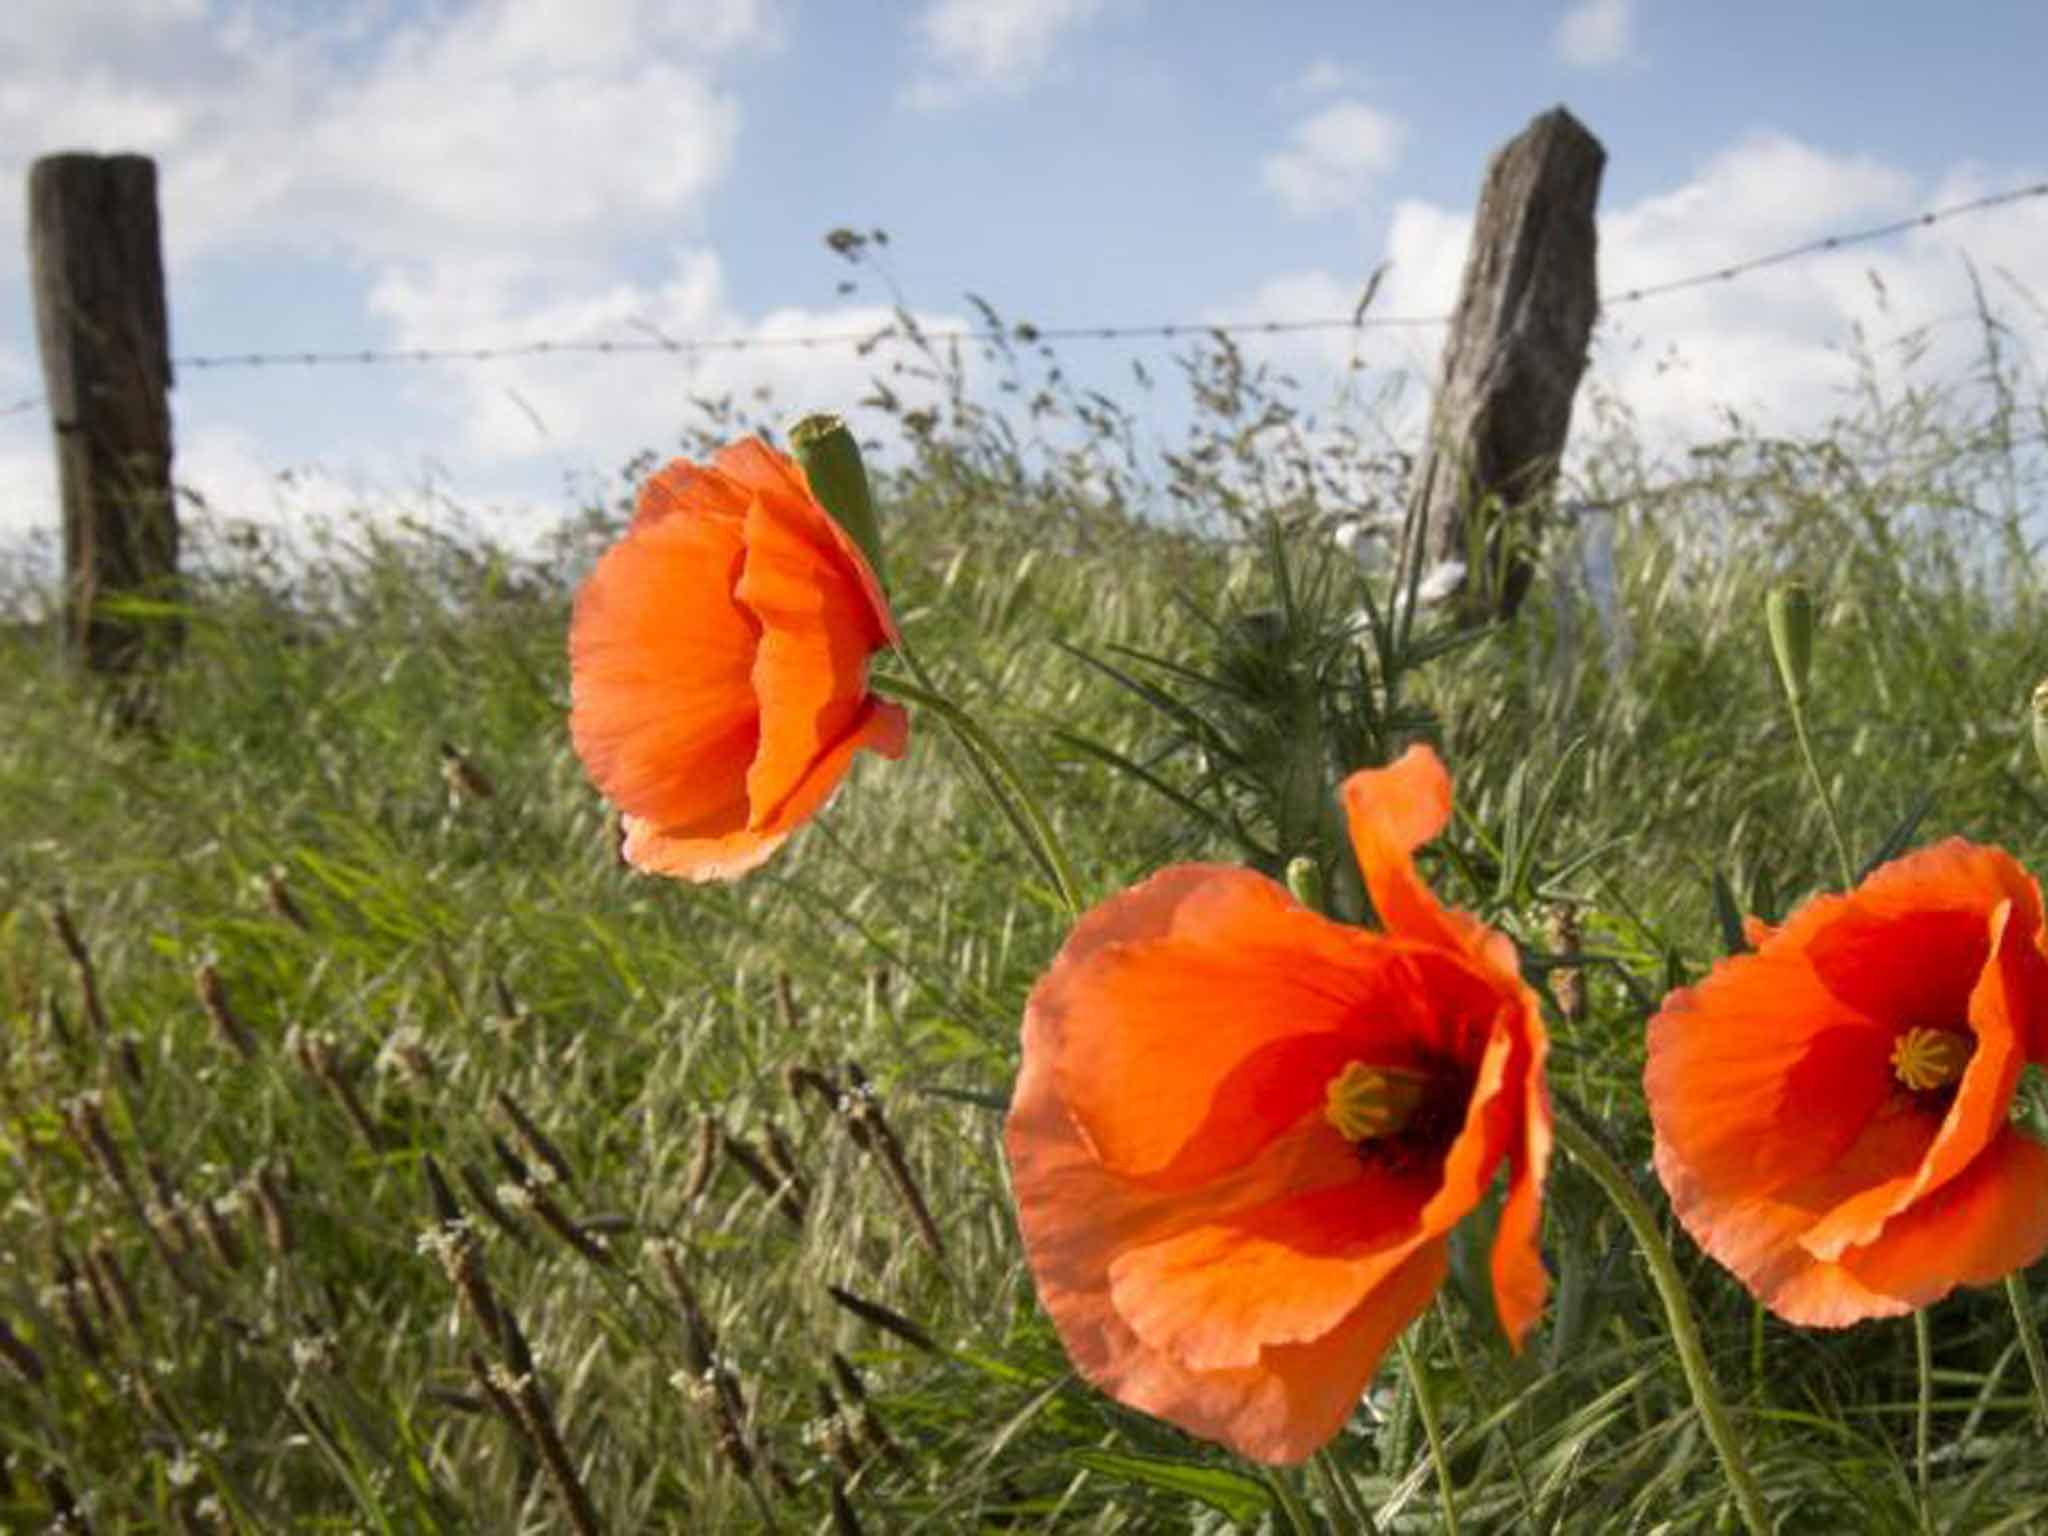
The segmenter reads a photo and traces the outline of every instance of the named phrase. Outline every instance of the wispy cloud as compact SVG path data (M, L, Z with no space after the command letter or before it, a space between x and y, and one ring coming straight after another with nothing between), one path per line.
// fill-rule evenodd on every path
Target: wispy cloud
M922 67L902 94L906 104L924 110L942 110L981 96L1014 96L1038 81L1048 69L1062 40L1094 19L1105 7L1106 0L931 0L913 23L924 58Z
M1605 68L1626 60L1633 51L1634 0L1580 0L1559 22L1554 41L1557 54L1567 65L1587 69Z
M1266 158L1261 165L1261 182L1292 212L1306 217L1329 213L1356 204L1372 180L1392 168L1405 142L1406 129L1399 119L1355 100L1339 100L1296 125L1289 148Z

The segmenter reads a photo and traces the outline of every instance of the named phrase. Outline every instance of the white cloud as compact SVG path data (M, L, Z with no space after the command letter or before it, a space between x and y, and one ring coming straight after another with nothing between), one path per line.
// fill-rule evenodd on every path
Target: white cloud
M1266 158L1261 165L1262 184L1292 212L1307 217L1337 211L1356 204L1372 180L1393 166L1406 140L1406 129L1399 119L1350 98L1330 104L1296 126L1289 149Z
M852 344L800 346L802 337L875 335L891 324L894 311L878 306L786 307L751 318L731 305L718 256L703 248L676 251L667 278L648 286L615 281L581 291L557 281L538 302L526 292L525 274L516 267L487 261L442 265L423 278L391 275L373 293L371 307L394 326L397 346L506 345L565 337L639 337L656 341L735 340L742 346L622 356L563 353L505 360L414 377L406 389L422 416L441 430L455 461L472 466L554 466L573 478L605 473L643 450L673 451L681 428L702 416L696 402L730 396L738 406L776 426L816 409L849 413L890 365L887 351L864 355ZM931 403L938 386L894 377L890 385L911 405ZM964 325L957 314L919 313L918 322L931 331Z
M1566 64L1583 69L1599 69L1625 61L1633 51L1634 0L1580 0L1560 21L1553 40L1557 54Z
M728 166L739 125L738 103L711 72L734 49L776 45L780 14L765 0L483 0L423 10L396 23L378 0L319 13L206 8L193 0L31 0L27 27L14 7L0 5L0 37L28 62L0 84L0 181L16 181L30 156L64 148L136 150L161 157L167 252L173 265L227 248L293 248L378 262L454 250L583 248L686 218ZM19 269L18 208L0 205L0 273Z
M1044 75L1061 40L1095 18L1104 9L1106 0L930 0L913 24L925 62L902 95L906 104L924 110L940 110L982 95L1019 95Z
M1828 251L1636 303L1614 302L1630 290L1716 271L1771 252L2043 179L2041 167L1956 167L1932 185L1870 157L1830 153L1781 135L1758 135L1712 157L1681 185L1605 212L1600 222L1601 288L1608 298L1581 398L1597 388L1627 404L1652 449L1667 450L1722 434L1730 408L1777 434L1820 430L1848 407L1859 376L1853 345L1860 330L1886 386L1899 386L1907 357L1918 349L1917 379L1952 382L1968 378L1979 339L1965 258L1975 262L1992 298L2021 329L2014 345L2042 359L2048 312L2048 199L2025 200L1874 243ZM1379 317L1445 315L1454 304L1470 238L1470 211L1405 200L1394 207L1382 252L1390 267L1371 311ZM1407 375L1415 403L1434 385L1444 330L1367 327L1253 342L1258 355L1343 376L1355 354L1371 375ZM1248 299L1217 311L1255 319L1349 314L1362 279L1309 270L1270 280ZM1360 274L1378 259L1362 254Z
M1293 89L1301 95L1324 95L1350 87L1357 77L1354 70L1332 59L1325 57L1314 60L1293 83Z

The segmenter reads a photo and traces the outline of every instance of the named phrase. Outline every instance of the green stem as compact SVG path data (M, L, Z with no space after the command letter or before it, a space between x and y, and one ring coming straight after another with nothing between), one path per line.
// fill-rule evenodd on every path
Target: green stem
M2024 1272L2015 1269L2006 1276L2005 1289L2034 1388L2036 1412L2043 1430L2048 1430L2048 1355L2044 1355L2040 1334L2034 1320Z
M911 702L938 715L965 748L978 777L1056 888L1071 915L1078 917L1084 908L1069 861L1049 821L1011 759L965 710L938 691L911 652L898 649L919 680L915 683L884 675L871 675L870 686L877 693Z
M1613 1159L1573 1105L1557 1097L1556 1140L1600 1186L1634 1236L1663 1304L1672 1340L1697 1411L1730 1481L1742 1519L1752 1536L1768 1536L1770 1526L1765 1505L1717 1389L1683 1281L1655 1219L1626 1173Z
M1273 1493L1280 1511L1284 1528L1294 1536L1316 1536L1316 1524L1303 1502L1288 1473L1281 1468L1269 1466L1264 1469L1265 1481Z
M1425 1372L1412 1347L1408 1333L1404 1332L1399 1339L1400 1354L1414 1393L1419 1413L1422 1419L1439 1487L1443 1510L1443 1529L1447 1536L1458 1536L1459 1524L1456 1509L1454 1482L1446 1453L1434 1397Z
M1821 806L1836 854L1843 890L1848 891L1854 884L1854 867L1833 801L1812 748L1802 703L1788 693L1788 702L1798 744L1805 767Z
M1337 1536L1364 1536L1378 1529L1370 1513L1357 1502L1347 1483L1339 1474L1327 1447L1316 1451L1309 1462L1311 1474L1321 1492L1330 1516L1328 1522Z
M1913 1312L1913 1329L1916 1361L1917 1393L1915 1424L1915 1462L1916 1484L1923 1530L1931 1531L1933 1526L1930 1496L1930 1453L1933 1399L1931 1329L1926 1308Z

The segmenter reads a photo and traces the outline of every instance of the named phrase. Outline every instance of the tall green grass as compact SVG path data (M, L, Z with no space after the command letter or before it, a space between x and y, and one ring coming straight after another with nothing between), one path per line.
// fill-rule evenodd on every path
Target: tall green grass
M1076 1530L1286 1529L1270 1482L1077 1384L1035 1304L1008 1209L999 1131L1023 998L1064 934L1060 904L930 728L901 764L866 764L825 815L747 883L708 891L632 875L566 741L564 634L572 581L610 524L600 513L543 559L512 554L481 534L359 524L298 555L247 529L198 565L185 655L161 680L150 731L122 730L36 631L0 639L0 1439L0 1526L30 1529L64 1515L95 1531ZM1410 724L1442 741L1458 782L1459 822L1431 863L1438 886L1521 940L1554 1005L1555 1080L1596 1112L1647 1186L1640 1036L1655 999L1720 953L1716 877L1741 909L1774 916L1828 877L1830 854L1770 671L1762 595L1795 571L1822 596L1813 724L1859 859L1902 837L1968 833L2044 867L2048 795L2023 728L2023 701L2048 664L2038 561L2041 408L2004 372L1991 392L1870 391L1824 437L1786 442L1738 432L1680 473L1649 461L1623 420L1590 423L1591 446L1523 621L1426 665L1410 683ZM899 618L956 695L1010 742L1097 898L1174 858L1236 856L1208 825L1057 733L1085 738L1197 796L1213 772L1180 729L1080 658L1150 653L1227 674L1247 616L1276 603L1262 530L1277 526L1324 635L1339 633L1368 574L1327 545L1328 526L1392 493L1400 467L1301 415L1272 381L1225 352L1196 363L1197 429L1156 492L1202 516L1149 522L1127 416L1048 385L1046 415L1080 425L1046 451L957 392L929 413L899 413L901 465L883 482ZM1727 1530L1735 1516L1626 1234L1580 1174L1561 1166L1549 1202L1555 1304L1522 1358L1498 1346L1469 1253L1412 1341L1442 1414L1463 1530ZM1680 1238L1713 1360L1781 1530L1922 1530L1911 1470L1915 1375L1904 1325L1819 1335L1780 1327ZM2048 1520L2048 1464L2004 1299L1969 1292L1936 1311L1936 1527L2024 1531ZM1331 1529L1438 1530L1445 1514L1410 1382L1391 1366L1323 1465L1283 1481ZM1604 629L1577 552L1604 519L1613 529L1615 629ZM490 781L488 797L451 790L443 743Z

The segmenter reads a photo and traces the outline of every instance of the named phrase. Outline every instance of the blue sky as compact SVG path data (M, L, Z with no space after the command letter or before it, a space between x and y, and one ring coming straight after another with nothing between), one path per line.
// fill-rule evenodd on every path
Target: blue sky
M2034 76L2048 51L2048 6L1561 0L1560 4L1287 4L1262 8L1168 0L297 0L11 0L0 8L0 178L18 188L34 155L65 148L144 150L159 157L176 352L492 345L550 337L791 335L872 325L888 292L826 251L821 236L840 223L889 230L888 273L929 323L965 322L969 290L1041 326L1347 315L1371 269L1390 261L1379 313L1440 313L1452 301L1484 158L1537 112L1564 102L1609 148L1602 202L1603 282L1613 291L2048 177L2048 127ZM873 364L845 350L627 359L537 359L470 367L185 372L174 396L181 479L230 512L285 519L366 499L396 509L448 497L510 527L548 521L640 449L673 445L691 394L771 388L786 413L851 406ZM2048 199L2036 199L1898 239L1613 313L1602 325L1593 374L1665 442L1712 430L1722 404L1793 430L1824 418L1851 377L1842 348L1855 325L1878 344L1931 324L1933 366L1964 367L1971 342L1967 254L2025 340L2048 325ZM0 417L0 542L55 525L46 418L33 409ZM0 408L38 392L18 193L0 198ZM1341 333L1257 344L1317 389L1329 390L1355 342ZM1370 367L1427 380L1436 332L1382 332L1363 344ZM1116 385L1134 356L1167 374L1158 344L1073 345L1073 368Z

